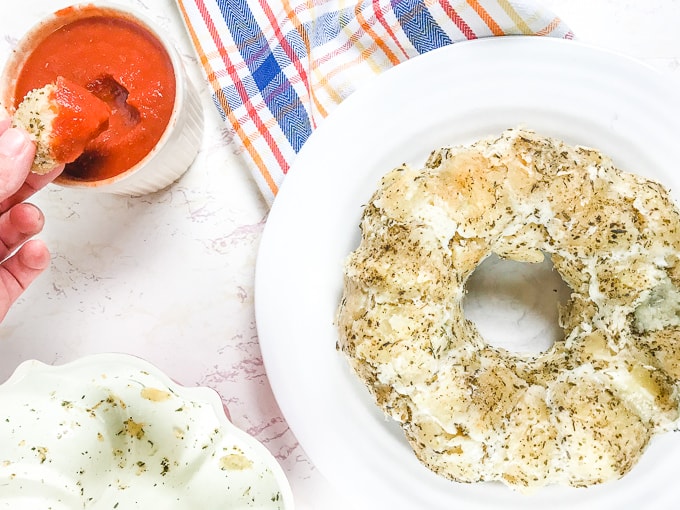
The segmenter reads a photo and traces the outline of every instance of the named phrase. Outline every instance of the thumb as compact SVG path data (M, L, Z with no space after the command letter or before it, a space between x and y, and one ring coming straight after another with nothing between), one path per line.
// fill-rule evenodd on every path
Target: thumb
M26 132L18 128L8 128L0 137L0 202L12 196L21 186L29 173L35 153L35 146Z

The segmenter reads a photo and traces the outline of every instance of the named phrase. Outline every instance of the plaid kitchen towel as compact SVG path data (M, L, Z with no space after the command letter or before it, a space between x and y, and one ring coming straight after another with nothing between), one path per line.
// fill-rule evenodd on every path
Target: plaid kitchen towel
M215 105L228 127L242 146L248 163L266 200L271 204L296 155L315 128L338 104L364 82L384 70L414 56L451 43L483 37L516 34L553 36L571 39L573 33L559 18L541 6L539 1L476 0L176 0L212 91Z

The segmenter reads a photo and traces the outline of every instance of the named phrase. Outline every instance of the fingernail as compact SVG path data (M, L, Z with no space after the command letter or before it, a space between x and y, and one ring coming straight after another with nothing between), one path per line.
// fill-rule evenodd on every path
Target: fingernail
M16 128L8 128L0 137L0 154L7 157L11 157L19 155L25 148L29 142L29 140L25 133Z

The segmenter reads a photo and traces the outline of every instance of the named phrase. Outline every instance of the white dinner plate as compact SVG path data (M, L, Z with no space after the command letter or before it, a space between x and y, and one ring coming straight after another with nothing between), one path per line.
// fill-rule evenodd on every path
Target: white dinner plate
M669 508L680 500L680 485L676 480L680 467L680 434L670 433L655 438L635 468L621 480L585 489L552 486L525 497L497 483L459 484L435 475L417 461L398 426L384 418L335 346L337 337L334 318L342 290L343 260L358 244L361 211L384 173L403 162L421 166L431 149L497 134L507 127L523 126L574 144L590 145L611 156L620 168L655 178L677 191L680 135L680 100L669 78L634 60L572 41L548 38L504 37L460 43L422 55L387 71L350 96L315 131L298 156L275 201L262 238L256 273L256 315L263 357L276 398L292 430L317 468L360 509L446 510L455 509L568 509Z

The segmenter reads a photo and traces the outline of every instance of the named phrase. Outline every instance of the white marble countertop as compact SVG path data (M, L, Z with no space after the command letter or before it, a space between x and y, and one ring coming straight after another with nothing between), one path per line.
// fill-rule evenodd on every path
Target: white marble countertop
M52 265L16 304L0 327L0 380L7 378L21 361L32 358L51 363L62 363L87 354L108 351L126 352L145 358L183 385L204 385L216 389L225 401L235 424L261 441L278 459L288 475L300 510L345 508L338 495L343 488L333 488L312 465L284 420L272 395L259 350L253 307L253 283L258 242L269 212L228 131L221 124L173 0L117 0L121 4L135 6L167 29L179 48L192 79L201 89L207 125L201 150L190 171L169 189L139 198L100 195L50 186L33 199L46 214L46 228L41 235L52 251ZM624 1L618 0L543 0L570 25L579 40L620 51L647 62L680 82L680 2L673 0ZM0 22L0 64L4 63L14 44L33 23L57 8L74 2L50 0L25 0L20 8L4 6Z

